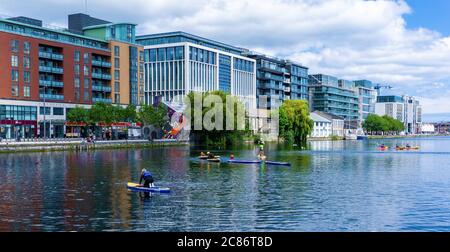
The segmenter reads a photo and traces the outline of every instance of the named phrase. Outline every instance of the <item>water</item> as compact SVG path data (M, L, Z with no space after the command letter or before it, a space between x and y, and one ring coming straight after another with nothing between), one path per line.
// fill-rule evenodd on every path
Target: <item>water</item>
M206 163L195 158L200 151L184 147L171 147L159 149L107 150L91 152L17 153L0 155L0 231L450 231L450 138L423 138L419 139L381 140L337 142L313 142L306 152L273 145L268 146L268 159L291 162L293 167L286 167ZM150 168L158 185L172 188L174 192L169 195L153 194L149 198L125 189L125 182L137 180L142 167ZM382 142L389 146L408 143L422 147L419 151L403 152L390 151L381 152L375 147ZM214 152L222 156L227 156L233 152L238 159L252 159L256 152L252 147L244 146L239 150Z

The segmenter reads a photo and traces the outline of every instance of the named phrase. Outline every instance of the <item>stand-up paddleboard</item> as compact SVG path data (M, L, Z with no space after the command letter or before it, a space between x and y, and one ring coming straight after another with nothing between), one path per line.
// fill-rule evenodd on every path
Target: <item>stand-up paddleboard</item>
M263 161L257 160L253 160L255 161L251 160L228 160L229 163L244 164L259 164Z
M279 162L269 161L265 161L265 164L269 165L284 166L291 166L291 164L287 162Z
M134 191L145 192L162 193L170 193L170 188L158 187L151 187L149 188L141 186L140 184L130 182L128 183L127 184L127 188Z

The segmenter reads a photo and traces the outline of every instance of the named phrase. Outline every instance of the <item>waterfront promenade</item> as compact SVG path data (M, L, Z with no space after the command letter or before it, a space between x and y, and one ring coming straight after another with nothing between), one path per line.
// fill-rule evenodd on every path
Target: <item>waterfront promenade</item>
M37 139L17 141L6 141L4 140L0 142L0 153L5 152L49 151L66 150L81 150L125 148L158 146L177 145L185 145L189 143L186 141L180 141L172 139L152 140L143 139L121 140L104 140L89 142L82 138L72 139L63 138L59 139Z

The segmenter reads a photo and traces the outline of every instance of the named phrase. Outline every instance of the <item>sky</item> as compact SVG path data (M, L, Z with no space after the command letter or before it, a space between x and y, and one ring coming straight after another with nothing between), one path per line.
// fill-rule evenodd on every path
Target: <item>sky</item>
M138 34L144 34L174 31L183 31L211 39L275 56L287 58L309 67L309 73L324 73L351 80L366 79L379 83L394 86L391 90L382 89L382 94L414 95L420 98L425 114L432 114L433 120L450 120L450 47L450 0L381 0L377 1L363 0L126 0L88 0L87 11L89 15L114 22L132 22L138 24ZM85 0L0 0L0 16L30 16L56 26L67 26L67 14L85 12Z

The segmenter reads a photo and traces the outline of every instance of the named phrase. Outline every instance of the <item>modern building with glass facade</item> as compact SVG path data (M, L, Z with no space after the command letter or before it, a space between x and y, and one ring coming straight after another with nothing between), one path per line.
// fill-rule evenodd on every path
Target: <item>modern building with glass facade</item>
M45 137L65 137L67 111L78 105L88 107L97 102L113 103L116 92L112 85L114 81L115 67L113 63L118 56L113 52L112 35L101 37L65 28L57 28L43 25L42 21L25 17L0 19L0 138L24 138L43 137L45 132ZM119 66L120 70L130 68L123 74L131 77L119 85L124 90L125 94L120 93L121 99L120 104L139 104L139 88L141 71L139 56L142 47L131 43L134 38L134 25L126 24L109 24L107 31L112 32L112 25L116 30L116 41L133 45L128 54L124 54L124 65ZM84 15L80 20L90 16ZM124 86L130 87L128 91Z
M308 100L308 68L296 63L290 61L264 55L253 52L246 52L243 54L256 60L257 93L256 91L258 108L269 109L279 107L283 101L288 100L298 100L296 99Z
M204 92L216 90L222 90L240 98L245 104L247 108L256 108L256 73L255 60L241 55L243 50L239 48L186 33L182 32L172 32L168 33L138 36L135 41L144 46L144 69L145 77L144 98L145 104L153 104L158 96L167 101L173 101L174 97L185 95L192 91L197 92Z
M376 114L382 116L387 115L404 123L405 127L405 133L412 134L417 134L421 132L422 118L422 108L419 101L414 97L404 95L402 96L391 96L378 96L375 110Z
M352 81L342 80L332 76L321 74L314 75L309 75L310 105L312 111L316 111L316 110L325 112L344 118L345 122L345 129L357 129L359 118L359 96L355 89L354 83Z
M377 96L377 92L374 88L374 86L372 82L368 80L356 80L358 81L354 81L356 87L358 91L359 97L359 110L360 118L359 125L358 125L361 129L363 121L371 114L375 114L375 107Z

